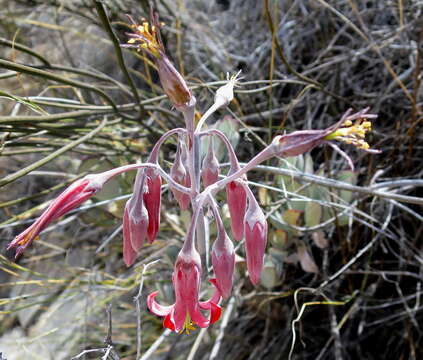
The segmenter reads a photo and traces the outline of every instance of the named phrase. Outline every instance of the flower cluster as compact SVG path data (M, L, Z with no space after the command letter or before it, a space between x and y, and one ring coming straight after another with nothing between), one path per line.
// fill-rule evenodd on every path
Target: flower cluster
M265 215L248 184L246 174L259 164L275 156L283 157L294 156L310 151L315 147L331 140L340 140L365 150L369 147L364 139L365 133L371 129L370 119L376 117L364 110L355 114L346 113L340 121L327 129L299 131L289 134L278 136L242 168L227 137L217 129L209 128L202 131L202 126L210 115L223 106L227 106L234 97L234 90L239 74L229 78L225 84L217 90L214 103L204 114L195 128L195 99L185 81L166 56L160 36L158 19L154 14L152 26L145 22L138 26L132 19L130 38L125 46L146 52L155 62L163 89L174 106L184 117L186 128L176 128L165 133L154 146L146 163L123 166L100 174L90 175L75 182L54 200L49 207L30 227L20 234L10 243L8 248L16 248L16 257L24 251L48 224L62 216L94 195L112 177L130 170L137 170L132 196L126 203L123 219L123 260L128 267L135 262L146 239L150 244L156 239L160 226L162 180L166 180L180 209L192 209L192 217L183 245L175 262L172 280L175 296L175 304L166 306L160 304L156 301L157 291L150 294L146 302L151 312L163 318L163 325L176 332L191 331L195 326L206 327L218 320L221 314L220 301L231 296L235 265L235 251L232 239L244 242L248 276L255 286L260 280L267 240L268 226ZM207 206L212 212L217 230L217 238L212 245L211 254L214 278L210 280L215 291L209 301L200 301L202 264L198 250L200 242L204 241L204 211ZM170 171L166 172L158 163L161 145L172 136L177 136L177 149ZM225 176L220 175L220 166L214 151L214 141L222 141L226 148L230 159L230 169ZM229 208L231 231L229 236L221 218L216 196L222 189L226 189L226 201ZM206 137L209 141L206 155L201 159L200 141Z

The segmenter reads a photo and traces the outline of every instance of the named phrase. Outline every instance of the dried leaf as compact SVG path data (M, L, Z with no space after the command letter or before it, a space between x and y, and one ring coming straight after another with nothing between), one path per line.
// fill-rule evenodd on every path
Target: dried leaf
M307 249L306 246L301 245L297 247L298 256L301 267L305 272L312 273L318 273L319 271L317 266Z
M313 232L311 236L313 241L316 246L322 249L324 249L328 247L329 243L328 239L327 239L325 234L323 231L319 230L320 231Z

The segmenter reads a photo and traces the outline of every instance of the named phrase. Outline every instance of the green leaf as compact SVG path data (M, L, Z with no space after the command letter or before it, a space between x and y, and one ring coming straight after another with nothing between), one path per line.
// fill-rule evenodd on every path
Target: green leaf
M357 181L357 173L354 172L349 170L344 170L346 171L341 171L337 176L337 180L348 183L352 185L355 185ZM340 190L339 193L340 198L347 203L351 203L351 202L353 198L353 192L344 190Z
M288 232L282 229L276 229L271 233L270 240L272 244L276 247L281 249L285 249L288 245L289 241L289 237Z
M271 257L267 256L261 273L261 284L268 289L271 289L280 284L281 282L280 275L281 277L281 266L278 267L274 262L273 262Z
M317 225L321 222L322 214L322 208L320 204L315 202L307 202L305 209L304 217L305 221L305 225L308 227L312 227Z

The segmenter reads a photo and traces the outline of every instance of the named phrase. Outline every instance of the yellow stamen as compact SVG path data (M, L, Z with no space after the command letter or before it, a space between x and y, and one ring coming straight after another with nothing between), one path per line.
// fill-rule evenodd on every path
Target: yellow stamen
M366 133L371 130L372 126L370 120L359 119L353 124L351 120L346 120L341 128L338 129L324 138L327 140L337 140L345 142L347 144L352 144L358 148L366 150L370 148L369 144L364 140Z
M138 44L138 50L143 49L149 52L149 53L157 58L160 58L163 51L162 47L159 40L158 30L156 26L150 26L149 23L144 21L141 25L132 25L131 27L134 31L136 35L137 33L140 37L131 38L126 42L129 44Z
M183 328L182 329L179 333L180 334L181 334L185 331L188 336L190 333L190 331L197 329L194 327L190 317L189 313L187 312Z
M30 231L29 233L24 236L26 237L24 237L18 242L19 246L23 246L27 244L30 240L33 235L33 231ZM33 239L36 240L40 239L39 238L39 236L37 236Z

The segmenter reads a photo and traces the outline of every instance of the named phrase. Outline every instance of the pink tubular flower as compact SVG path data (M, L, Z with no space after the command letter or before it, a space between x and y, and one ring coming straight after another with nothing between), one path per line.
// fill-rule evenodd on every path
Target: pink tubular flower
M234 247L232 242L224 231L219 232L217 240L214 243L212 250L212 262L213 268L216 278L216 285L221 294L223 298L227 299L231 293L233 282L233 277L235 265L235 256Z
M46 227L52 222L78 206L100 190L108 179L108 178L100 174L96 175L88 175L72 184L53 201L49 206L33 224L24 231L15 237L13 241L9 243L7 249L16 248L16 258L23 253Z
M219 172L219 164L214 152L213 141L213 137L210 137L210 140L207 154L203 160L201 176L202 176L204 187L214 184L218 180Z
M142 200L138 201L133 197L126 203L123 220L123 238L124 256L124 260L127 266L131 266L135 259L134 252L137 253L141 248L146 237L149 223L149 219L147 210ZM129 249L129 244L133 248L133 253ZM128 253L132 253L131 257Z
M124 261L127 266L133 265L138 252L141 248L147 235L149 224L149 215L144 200L144 196L147 179L146 172L143 170L138 170L134 185L134 191L131 197L127 202L125 207L123 221L123 249Z
M247 186L236 180L231 182L226 186L227 200L228 205L230 214L231 222L231 227L233 235L236 241L240 241L244 236L244 217L246 209L247 199L247 195L244 186Z
M248 271L251 282L255 285L259 282L261 273L263 266L263 261L267 240L267 222L265 217L257 202L252 195L249 198L249 207L245 215L245 245Z
M181 250L176 261L172 278L175 294L175 304L168 306L163 306L157 303L155 299L157 291L150 294L147 299L147 305L150 311L157 316L164 317L163 326L176 332L186 331L189 335L189 331L194 329L193 324L203 328L207 327L218 320L221 314L221 309L218 303L220 299L219 291L216 290L214 294L210 300L203 302L199 302L199 294L201 278L201 263L199 253L193 248L190 250ZM210 319L205 318L201 311L204 310L210 311Z
M148 226L147 235L149 243L152 243L155 239L159 229L160 223L160 217L161 195L161 177L152 169L147 169L146 172L147 179L146 180L147 183L146 190L144 193L144 201L148 214Z

